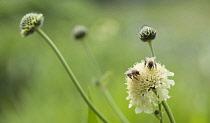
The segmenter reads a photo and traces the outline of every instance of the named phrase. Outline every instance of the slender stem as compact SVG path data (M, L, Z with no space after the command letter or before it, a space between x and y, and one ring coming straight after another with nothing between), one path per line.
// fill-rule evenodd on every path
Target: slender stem
M160 120L159 118L160 122L161 123L163 123L163 118L162 113L161 102L158 101L158 105L160 114ZM154 52L152 45L152 40L150 41L148 41L152 55L152 57L155 57ZM157 96L158 96L156 91L154 91Z
M165 100L164 99L161 103L166 111L168 116L171 123L176 123L172 113L170 109L170 108ZM148 41L152 55L153 58L155 56L154 53L152 45L152 41ZM160 118L161 116L160 123L164 122L162 120L163 118L161 109L161 105L159 104L158 103L160 114ZM157 96L158 96L156 91L154 91Z
M87 43L84 39L83 41L81 41L82 44L84 48L85 49L90 61L91 61L92 65L96 71L97 76L99 79L102 75L102 73L98 64L95 57L92 52Z
M171 123L176 123L176 122L170 109L170 108L165 100L164 101L163 99L162 104L165 109Z
M163 119L162 112L161 103L162 102L158 101L158 105L160 114L160 120L159 118L160 122L161 123L163 123ZM157 91L153 91L156 95L157 96L159 97L157 93ZM153 57L154 57L154 56L153 55Z
M103 122L108 123L107 119L96 109L87 96L84 91L81 87L78 81L74 75L72 71L68 65L66 61L56 46L52 41L42 30L38 28L38 29L35 30L45 39L45 40L50 46L53 50L63 65L69 76L74 84L81 95L82 97L90 108L94 111Z
M163 119L162 112L161 103L159 101L158 104L160 115L160 123L163 123Z
M111 96L111 95L107 89L103 89L105 90L103 91L105 95L106 98L110 104L112 108L116 113L119 117L121 119L122 123L129 123L129 122L119 109L116 104L113 100Z
M106 87L101 87L101 89L107 100L111 106L112 108L119 117L122 122L125 123L129 123L129 122L126 118L122 113L119 108L118 108L111 95ZM85 49L90 60L93 64L94 70L95 68L96 74L98 75L98 79L99 81L102 75L101 69L100 68L92 52L91 51L91 50L88 45L85 41L82 41L83 46ZM101 85L100 82L99 85Z
M152 40L150 41L148 41L152 55L153 58L155 56L152 45Z

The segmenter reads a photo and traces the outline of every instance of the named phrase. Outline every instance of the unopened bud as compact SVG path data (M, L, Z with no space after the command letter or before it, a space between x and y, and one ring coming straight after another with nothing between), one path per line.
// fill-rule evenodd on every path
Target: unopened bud
M139 33L139 36L140 40L144 41L142 42L147 42L152 40L155 39L156 35L156 30L151 27L147 26L143 26Z
M28 36L28 35L33 33L36 29L42 25L44 19L43 14L31 13L27 14L21 19L20 25L21 35L24 37Z
M81 25L78 25L74 27L73 32L73 37L77 40L83 39L87 34L87 28L86 27Z
M154 113L155 115L159 115L160 114L159 110L155 110Z

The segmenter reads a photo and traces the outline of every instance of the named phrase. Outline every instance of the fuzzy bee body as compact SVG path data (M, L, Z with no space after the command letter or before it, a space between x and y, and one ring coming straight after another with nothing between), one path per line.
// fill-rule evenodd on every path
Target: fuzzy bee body
M146 57L145 66L149 68L150 70L155 67L156 67L156 65L155 61L156 57L152 57L150 58Z
M126 74L130 79L135 78L137 80L139 80L135 77L139 75L140 75L139 71L135 69L132 69L127 71L123 74Z

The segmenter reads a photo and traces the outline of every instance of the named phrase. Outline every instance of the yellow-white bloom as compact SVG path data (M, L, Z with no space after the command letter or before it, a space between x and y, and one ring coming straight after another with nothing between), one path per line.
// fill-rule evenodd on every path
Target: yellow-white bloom
M131 106L136 106L135 111L136 113L140 113L142 112L149 113L147 114L153 113L153 105L156 106L158 101L160 102L169 98L170 98L168 89L175 84L173 80L169 80L167 76L174 76L174 72L169 72L165 67L159 63L155 63L155 57L151 57L153 58L146 58L146 61L142 61L141 63L136 63L133 68L131 68L124 74L127 74L126 83L128 91L128 97L125 99L130 100L129 108L133 107ZM135 74L129 71L138 71L139 73L140 74ZM157 95L153 92L157 92Z

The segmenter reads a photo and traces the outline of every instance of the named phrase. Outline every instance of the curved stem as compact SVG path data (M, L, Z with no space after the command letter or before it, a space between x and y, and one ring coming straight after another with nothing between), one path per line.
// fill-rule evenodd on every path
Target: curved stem
M170 109L170 108L165 100L163 100L162 103L163 106L166 111L167 114L171 123L176 123L176 122Z
M81 87L78 81L71 70L66 61L56 46L52 41L42 30L38 28L38 29L35 30L45 39L45 40L50 46L53 50L63 65L69 76L74 84L81 95L82 97L90 108L94 111L103 122L108 123L107 119L97 110L88 98L87 96Z
M152 40L150 41L148 41L152 55L153 58L155 56L152 45Z
M126 118L122 113L114 101L111 95L106 87L100 87L102 91L105 96L105 97L112 108L118 116L122 122L123 123L129 123L129 122ZM84 39L83 41L81 41L85 50L86 50L88 56L93 65L93 66L98 77L98 79L99 81L102 75L101 69L100 68L95 58L95 57L92 52L87 43L87 41L86 43ZM99 85L101 85L100 82Z

